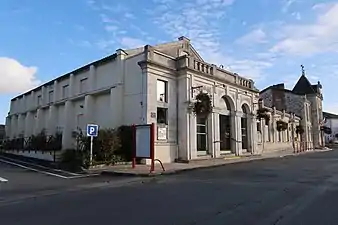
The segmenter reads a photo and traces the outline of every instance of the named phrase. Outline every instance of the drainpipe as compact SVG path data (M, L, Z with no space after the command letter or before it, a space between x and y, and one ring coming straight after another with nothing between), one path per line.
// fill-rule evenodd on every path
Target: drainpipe
M216 140L215 136L216 132L215 122L215 118L212 118L212 123L213 129L212 140L213 148L212 153L212 157L215 158L216 154L216 148L215 150L216 145L215 138ZM213 100L212 102L213 110L211 111L214 111L215 104L215 97L216 85L214 82L213 93ZM216 113L212 112L212 117L216 116L215 115L215 114Z
M176 160L178 160L179 156L179 131L178 133L179 127L179 94L176 94L176 139L177 143L176 156ZM179 87L179 79L176 79L176 87L178 91L180 89L178 89Z

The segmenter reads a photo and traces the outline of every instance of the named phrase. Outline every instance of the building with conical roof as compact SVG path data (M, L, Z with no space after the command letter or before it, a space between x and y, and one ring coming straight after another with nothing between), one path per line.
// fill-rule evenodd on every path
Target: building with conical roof
M322 100L323 102L322 87L319 81L314 85L310 83L306 76L305 71L302 65L302 73L299 79L295 85L292 90L286 89L284 83L279 84L270 86L266 88L260 92L260 97L263 101L265 106L275 108L278 110L284 110L289 113L293 113L298 116L302 118L302 124L305 129L302 139L309 143L313 143L314 148L322 147L324 144L324 135L321 129L323 122Z

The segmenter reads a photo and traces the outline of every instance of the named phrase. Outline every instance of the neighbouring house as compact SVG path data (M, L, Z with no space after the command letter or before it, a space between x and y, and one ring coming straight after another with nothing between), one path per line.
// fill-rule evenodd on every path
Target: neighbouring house
M301 141L301 137L304 131L302 124L301 118L293 113L286 113L285 110L280 111L273 107L272 108L265 106L263 101L261 99L259 109L257 113L257 117L260 121L257 121L258 139L258 148L260 152L269 152L300 148L301 143L304 148L310 147L309 145L305 146Z
M305 130L305 131L301 137L303 141L316 148L322 147L324 144L324 135L321 128L323 125L323 119L322 104L323 98L321 88L322 90L322 86L319 81L317 85L312 85L306 77L304 70L301 76L296 84L292 90L286 89L283 83L281 84L273 85L265 89L260 92L260 97L263 101L266 106L271 108L275 107L276 109L281 111L284 110L288 113L293 113L297 116L301 118L301 123Z
M338 115L331 113L327 112L323 112L323 116L325 120L324 126L330 128L331 134L327 133L324 132L325 138L325 142L327 143L331 142L336 141L338 140Z

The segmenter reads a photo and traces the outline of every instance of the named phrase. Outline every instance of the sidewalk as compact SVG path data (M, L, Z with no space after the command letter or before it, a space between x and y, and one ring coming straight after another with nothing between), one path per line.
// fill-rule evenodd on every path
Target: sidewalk
M131 165L110 166L98 168L90 169L91 172L100 173L104 175L125 176L139 176L143 177L163 175L175 174L186 171L194 170L202 168L209 168L222 166L228 164L236 163L247 162L255 160L260 160L272 158L276 158L288 156L296 156L296 155L328 151L332 149L325 149L323 150L311 150L299 153L294 153L293 150L275 151L277 152L264 153L261 155L257 155L235 156L222 158L203 160L190 161L189 163L173 163L163 164L165 171L163 171L161 166L157 162L155 165L155 171L150 174L150 165L136 165L136 168L133 169Z

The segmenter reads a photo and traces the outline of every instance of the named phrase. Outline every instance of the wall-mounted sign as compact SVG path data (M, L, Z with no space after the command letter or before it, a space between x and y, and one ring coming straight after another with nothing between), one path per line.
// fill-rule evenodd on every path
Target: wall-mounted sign
M165 127L158 127L157 130L157 139L160 140L167 140L167 128Z
M156 118L156 112L151 112L150 115L151 118Z

